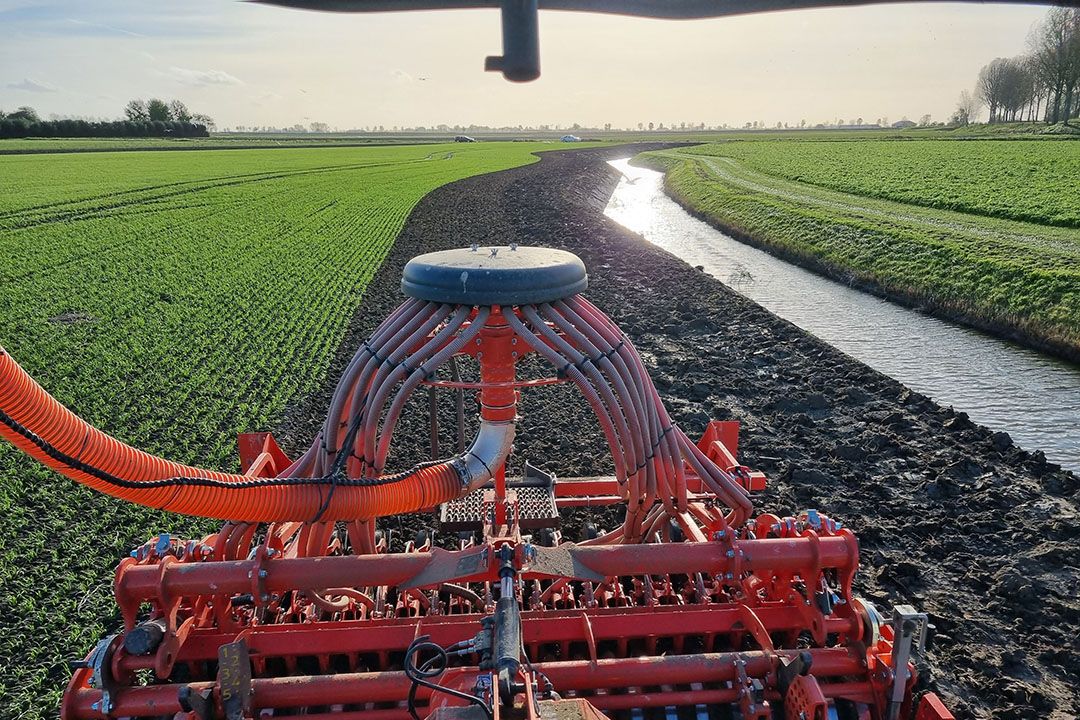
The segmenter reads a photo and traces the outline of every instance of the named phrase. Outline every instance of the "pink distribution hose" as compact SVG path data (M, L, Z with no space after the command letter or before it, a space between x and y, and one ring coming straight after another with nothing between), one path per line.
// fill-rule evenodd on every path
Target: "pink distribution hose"
M752 513L752 505L744 489L727 473L717 466L672 422L638 354L626 336L603 313L579 295L555 303L520 307L521 319L507 314L508 323L533 349L578 386L593 409L610 446L620 484L625 483L628 491L628 504L622 528L590 542L594 544L647 541L655 532L662 518L686 511L688 494L685 466L689 466L731 511L724 521L740 526Z

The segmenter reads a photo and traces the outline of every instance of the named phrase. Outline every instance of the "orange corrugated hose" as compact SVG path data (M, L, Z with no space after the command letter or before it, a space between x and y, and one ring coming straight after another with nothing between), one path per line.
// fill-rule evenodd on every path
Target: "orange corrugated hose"
M42 463L68 477L103 493L138 504L185 514L250 522L306 521L323 517L346 520L371 518L421 510L458 497L463 489L460 477L448 461L370 480L313 478L255 478L180 464L140 451L91 426L61 404L28 375L4 349L0 347L0 435Z

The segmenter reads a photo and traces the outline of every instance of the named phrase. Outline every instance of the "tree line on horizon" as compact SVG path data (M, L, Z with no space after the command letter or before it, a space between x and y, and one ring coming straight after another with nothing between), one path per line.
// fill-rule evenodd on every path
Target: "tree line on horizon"
M192 113L182 101L174 100L169 103L156 98L149 101L131 100L124 109L125 119L112 121L98 121L72 118L42 119L33 107L23 106L10 113L0 112L0 138L53 137L208 137L214 122L208 115Z
M1065 123L1080 116L1080 8L1055 7L1050 9L1046 17L1034 27L1028 38L1028 54L1010 58L996 58L982 68L978 76L974 94L964 90L952 119L954 124L969 124L983 105L989 109L989 123L1028 121L1043 121L1049 124Z

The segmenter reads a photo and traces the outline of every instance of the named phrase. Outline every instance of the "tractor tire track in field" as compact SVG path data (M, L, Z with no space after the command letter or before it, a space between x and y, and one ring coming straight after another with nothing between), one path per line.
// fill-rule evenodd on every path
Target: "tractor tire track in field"
M912 213L912 205L879 198L864 198L856 195L767 175L750 169L732 158L706 156L694 154L677 154L680 159L702 162L722 181L739 188L814 207L820 207L892 222L901 222L929 229L942 229L1009 245L1032 245L1058 252L1074 261L1080 260L1080 243L1045 237L1053 226L1032 226L1032 232L1014 231L986 227L987 223L1021 227L1026 224L1020 221L978 216L980 222L971 222L960 212L933 208L927 213Z
M109 216L126 209L137 208L139 212L150 212L143 207L178 197L227 187L245 185L291 178L373 168L392 167L427 162L421 159L409 160L378 163L359 163L271 173L258 173L165 184L158 186L147 186L106 195L96 196L47 205L24 208L0 215L0 225L0 229L21 230L54 223L67 223ZM92 202L97 200L104 201L97 205L74 209L78 205ZM176 208L173 203L162 205L162 211Z
M415 207L390 254L372 281L320 390L290 407L279 433L290 454L307 445L321 423L333 384L360 342L401 299L399 284L403 264L415 254L476 243L548 245L577 252L590 270L588 297L620 324L641 351L676 421L695 438L711 418L743 421L740 452L745 462L768 473L769 489L756 502L759 512L793 513L812 506L854 528L862 543L858 593L887 606L908 602L929 612L938 630L923 682L942 694L959 718L1071 718L1080 715L1080 578L1075 547L1080 538L1079 479L970 421L962 412L940 406L841 353L606 218L602 210L619 177L605 161L651 148L623 148L546 153L538 164L463 180L434 190ZM526 390L516 454L564 477L610 472L603 438L588 410L571 387ZM404 465L429 456L427 419L418 411L403 419L395 438L395 462ZM385 519L381 525L403 540L434 521L427 515ZM585 517L580 513L564 518L564 534L575 540ZM600 515L596 522L610 528L616 520ZM443 405L445 431L453 412ZM426 407L426 397L418 397L413 409Z

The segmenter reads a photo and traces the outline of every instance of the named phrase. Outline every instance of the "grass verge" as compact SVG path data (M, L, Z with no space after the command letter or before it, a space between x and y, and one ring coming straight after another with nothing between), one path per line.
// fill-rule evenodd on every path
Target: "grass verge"
M924 207L835 191L760 172L733 158L676 150L640 155L636 162L666 172L665 187L669 194L690 211L744 241L753 244L826 275L946 318L950 318L1070 359L1080 362L1080 231Z

